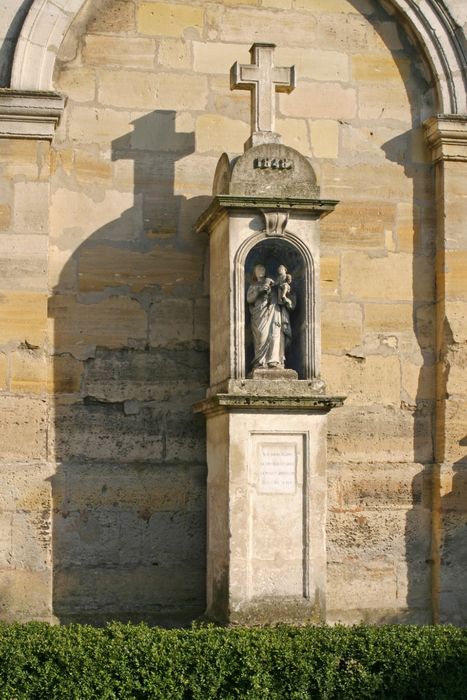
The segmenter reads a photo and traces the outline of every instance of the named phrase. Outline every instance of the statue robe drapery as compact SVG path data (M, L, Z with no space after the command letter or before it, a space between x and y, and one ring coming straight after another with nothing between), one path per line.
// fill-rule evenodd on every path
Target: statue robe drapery
M286 345L291 337L291 331L290 320L287 305L278 303L278 288L272 280L264 279L250 284L247 293L247 301L249 305L251 320L251 327L255 354L251 368L266 367L284 367ZM270 284L269 291L264 290L266 282Z

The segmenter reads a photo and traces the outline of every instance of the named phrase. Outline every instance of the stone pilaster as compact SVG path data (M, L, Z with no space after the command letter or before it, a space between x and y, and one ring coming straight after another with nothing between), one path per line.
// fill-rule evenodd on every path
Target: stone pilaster
M453 115L438 115L425 122L427 140L432 150L436 171L437 221L436 279L437 326L436 331L437 366L435 458L436 466L433 496L433 609L435 622L467 623L467 592L465 586L465 557L461 556L467 545L467 535L465 525L467 511L467 259L467 116Z
M50 143L64 106L64 100L59 94L0 89L0 148L2 167L0 182L2 197L0 208L0 382L0 443L2 447L0 466L0 491L2 495L1 536L4 543L3 558L0 567L0 585L2 592L1 617L8 620L52 619L52 522L51 473L47 451L47 425L48 411L47 388L47 332L48 266Z

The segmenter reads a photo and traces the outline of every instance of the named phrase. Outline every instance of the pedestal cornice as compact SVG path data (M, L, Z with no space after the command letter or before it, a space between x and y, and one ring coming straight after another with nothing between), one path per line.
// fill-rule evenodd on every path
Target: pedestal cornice
M290 395L222 394L218 393L193 405L193 412L209 415L239 410L252 410L261 412L265 410L311 412L328 412L332 409L343 405L345 397L341 396L314 395Z
M50 91L20 90L14 90L7 88L0 88L0 138L44 139L52 140L65 106L65 98L58 93Z
M276 210L308 212L313 213L320 217L333 211L338 204L337 200L314 199L308 198L276 197L233 195L216 195L208 207L198 219L195 225L196 232L210 231L224 215L231 211L252 210L278 211Z
M442 160L451 161L467 161L467 115L444 115L440 114L432 117L424 122L425 132L428 144L432 151L432 157L434 163Z

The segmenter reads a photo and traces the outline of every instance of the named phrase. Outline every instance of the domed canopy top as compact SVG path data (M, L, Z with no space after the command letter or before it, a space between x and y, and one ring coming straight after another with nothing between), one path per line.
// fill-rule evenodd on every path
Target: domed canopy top
M314 170L309 160L295 149L281 144L274 143L267 143L248 149L242 156L231 159L224 152L219 161L214 178L213 195L225 194L239 196L279 197L308 198L313 199L319 197L319 188Z

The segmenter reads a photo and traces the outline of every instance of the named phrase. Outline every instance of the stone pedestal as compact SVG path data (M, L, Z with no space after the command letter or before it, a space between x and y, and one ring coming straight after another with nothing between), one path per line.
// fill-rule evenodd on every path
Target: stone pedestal
M311 381L244 380L230 383L230 393L216 393L195 407L207 415L208 500L207 616L219 622L234 624L273 624L279 622L300 623L325 620L326 555L325 540L326 501L326 414L332 408L342 403L342 399L315 395Z

